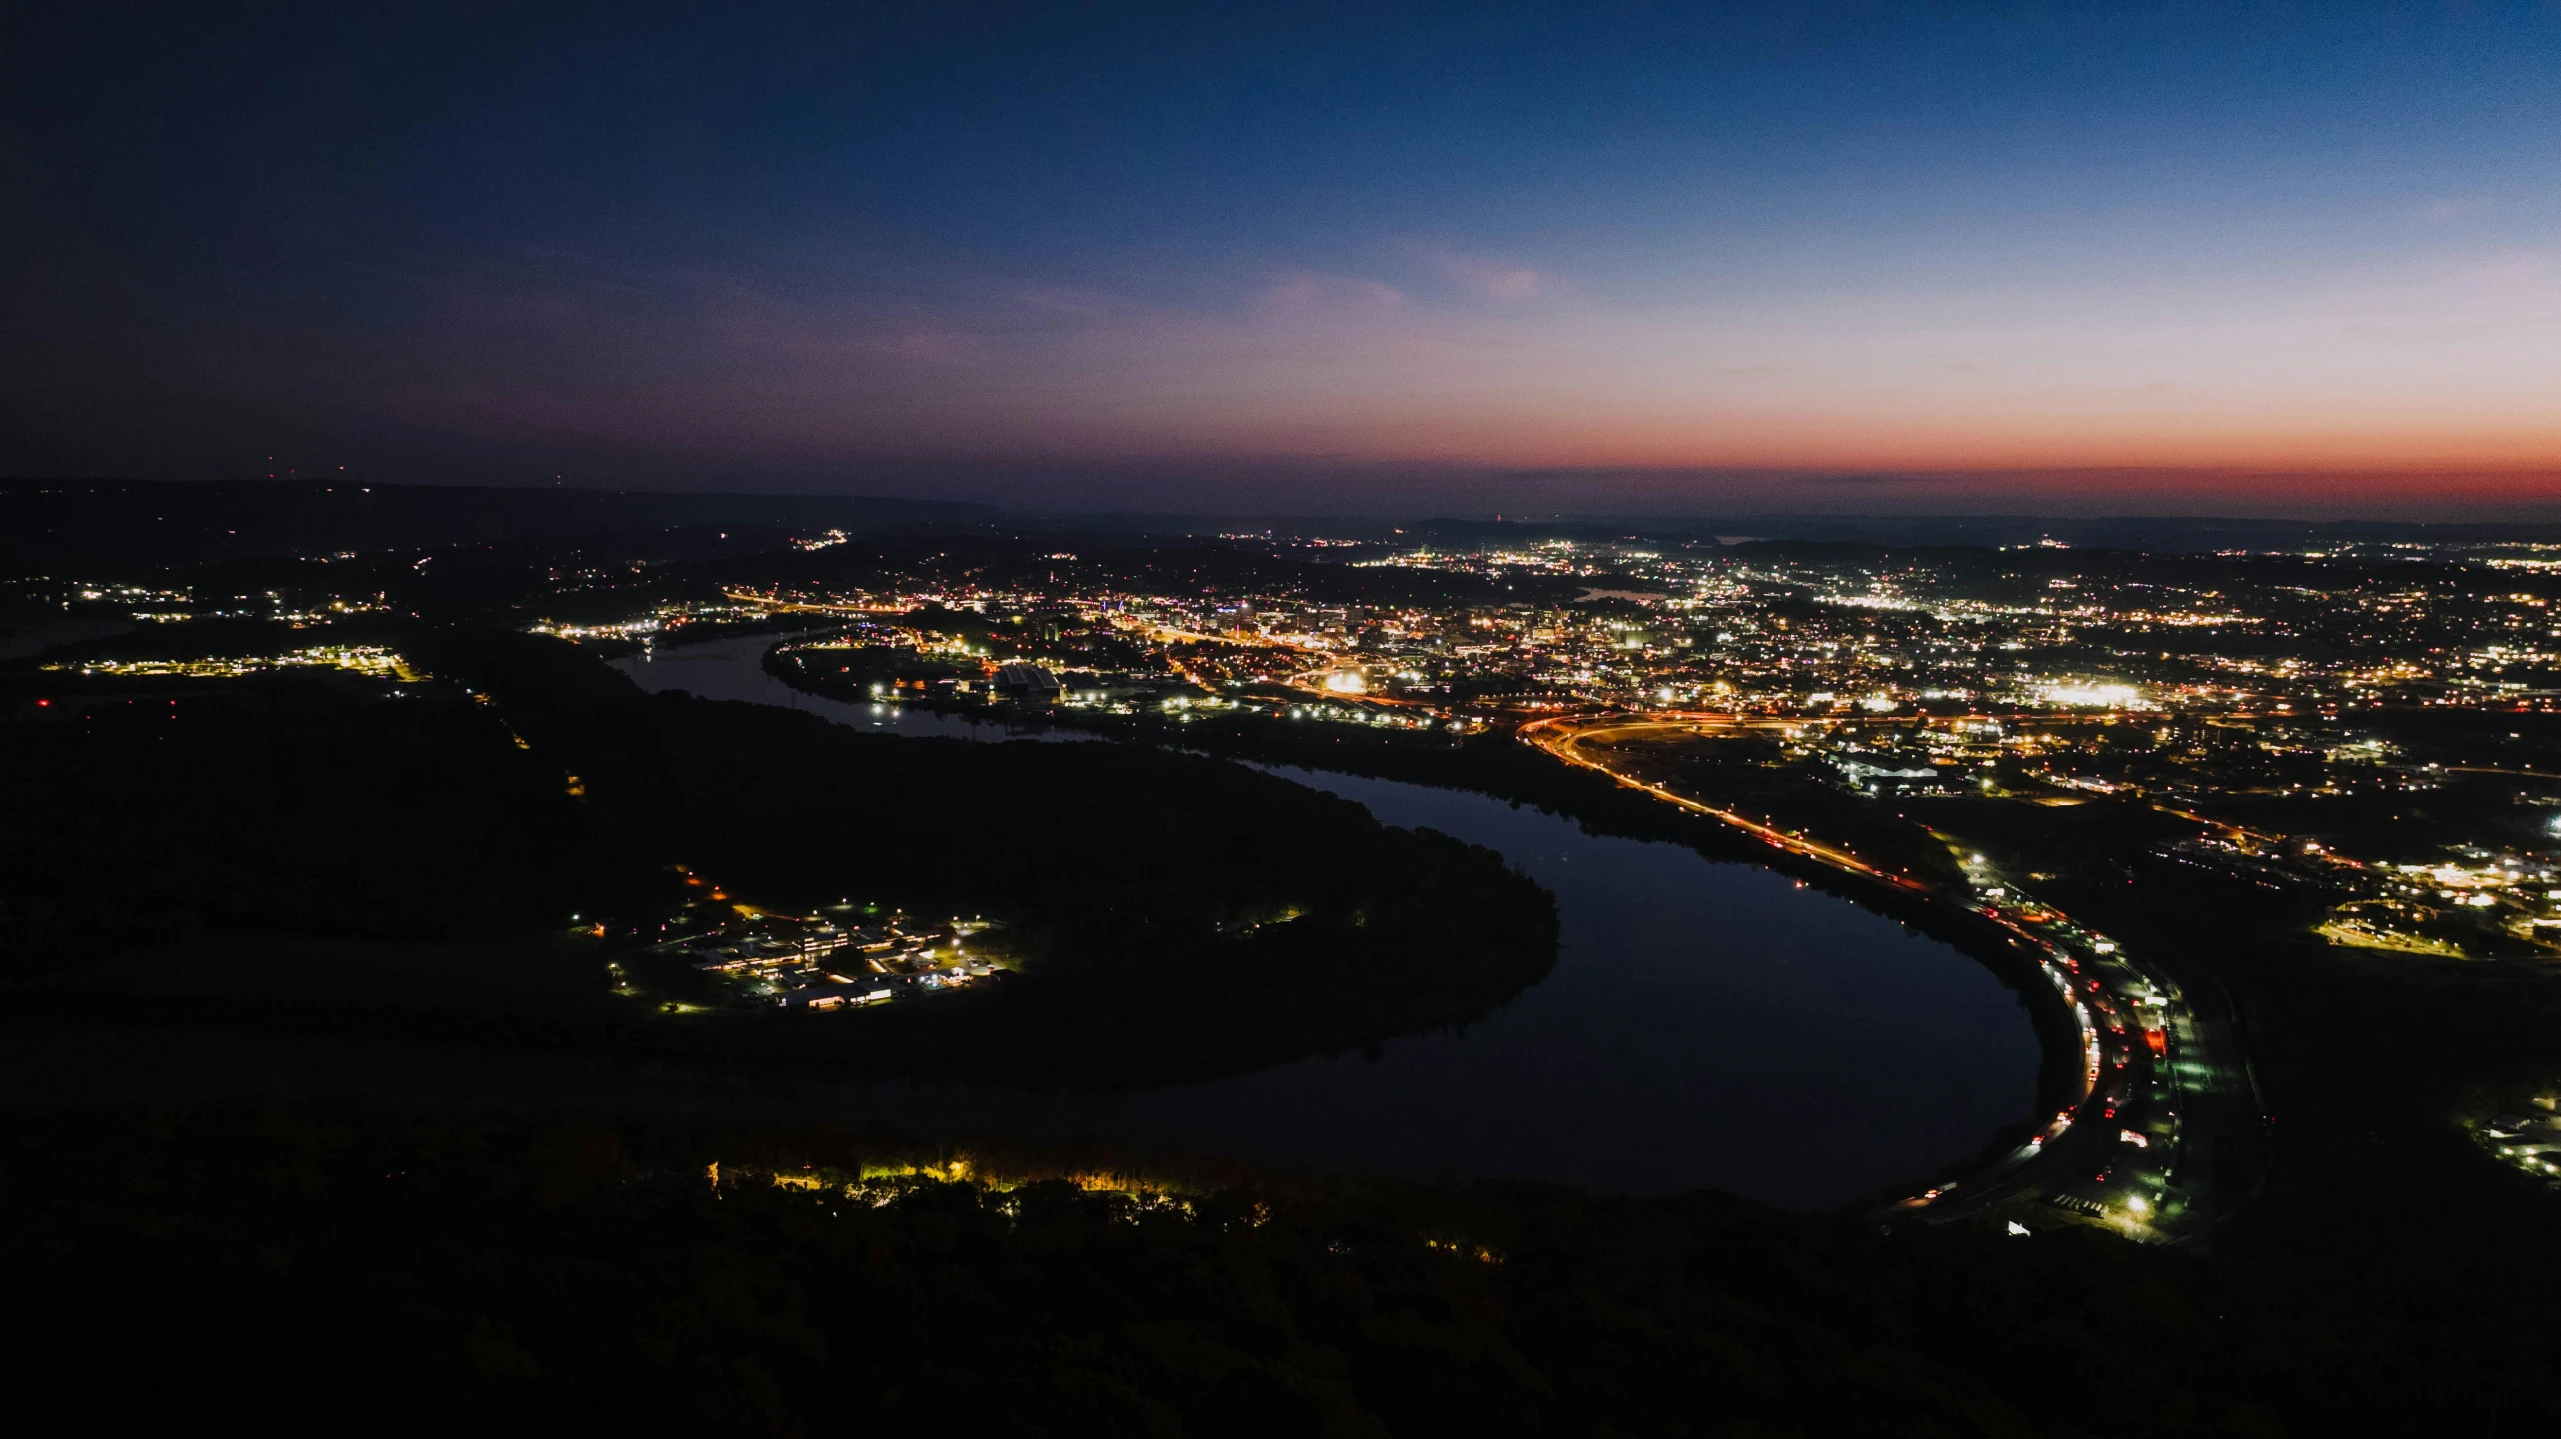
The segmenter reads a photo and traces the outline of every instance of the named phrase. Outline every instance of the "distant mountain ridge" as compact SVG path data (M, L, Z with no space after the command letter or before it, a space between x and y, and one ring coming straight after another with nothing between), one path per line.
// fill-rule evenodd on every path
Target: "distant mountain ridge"
M991 506L959 502L840 496L379 484L345 481L0 480L0 567L13 574L198 564L232 559L310 557L342 552L542 540L627 539L668 532L737 528L778 544L781 534L974 526L993 522L1002 512Z
M2561 524L2461 522L2325 521L2222 517L1756 514L1701 518L1588 515L1525 519L1436 517L1398 522L1378 519L1024 511L979 502L862 496L367 483L343 481L0 480L0 575L101 576L228 561L492 544L611 541L624 550L657 536L671 559L781 548L788 538L842 529L848 536L940 532L1042 534L1096 541L1135 535L1283 539L1321 534L1383 543L1478 548L1556 539L1669 543L1776 541L1989 549L2048 541L2080 548L2180 553L2295 551L2350 542L2561 543Z
M2224 550L2295 551L2326 544L2413 542L2458 543L2561 543L2561 523L2318 521L2241 517L2043 517L2031 515L1813 515L1751 514L1707 519L1588 516L1522 520L1437 518L1409 523L1398 533L1415 542L1448 545L1499 545L1551 538L1581 541L1781 541L1847 543L1906 548L1994 548L2050 541L2075 547L2177 554Z

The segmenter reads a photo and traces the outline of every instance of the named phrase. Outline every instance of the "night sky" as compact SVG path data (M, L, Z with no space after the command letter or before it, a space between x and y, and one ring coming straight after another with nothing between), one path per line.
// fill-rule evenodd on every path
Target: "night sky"
M54 6L0 27L0 475L137 477L349 473L380 479L944 495L1038 505L1286 512L1551 510L1659 514L1816 510L2561 516L2561 4L2077 4L1984 5L1198 6Z

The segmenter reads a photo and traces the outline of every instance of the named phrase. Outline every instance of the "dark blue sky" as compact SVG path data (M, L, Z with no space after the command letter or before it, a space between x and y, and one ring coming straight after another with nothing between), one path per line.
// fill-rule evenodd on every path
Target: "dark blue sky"
M2533 506L2561 493L2561 10L2551 5L2011 5L1666 6L920 7L910 11L778 6L86 8L10 27L0 61L10 307L0 318L0 469L29 473L239 474L346 464L377 477L951 492L1046 501L1339 509L1346 499L1680 508L2072 505L2351 511Z

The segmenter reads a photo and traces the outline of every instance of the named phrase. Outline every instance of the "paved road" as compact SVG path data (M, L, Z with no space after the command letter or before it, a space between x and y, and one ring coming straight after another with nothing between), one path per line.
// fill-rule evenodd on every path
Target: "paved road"
M2043 1002L2079 1040L2080 1073L2076 1097L2030 1140L1978 1172L1877 1211L1883 1223L1939 1222L1997 1213L2048 1223L2058 1208L2141 1240L2175 1241L2196 1236L2240 1195L2231 1178L2233 1144L2265 1125L2228 1006L2217 992L2196 1000L2160 966L2131 956L1981 864L1970 865L1967 887L1940 886L1881 869L1845 849L1769 825L1636 776L1609 749L1614 743L1735 727L1728 715L1675 715L1637 718L1547 718L1524 724L1518 736L1567 763L1595 770L1663 801L1717 819L1787 854L1989 923L2044 975L2053 992Z

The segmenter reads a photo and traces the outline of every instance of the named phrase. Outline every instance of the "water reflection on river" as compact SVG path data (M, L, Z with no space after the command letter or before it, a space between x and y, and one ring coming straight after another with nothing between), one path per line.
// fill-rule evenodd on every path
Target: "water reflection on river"
M1318 1057L1224 1080L1132 1094L1041 1094L951 1086L859 1085L707 1062L466 1050L449 1045L154 1026L155 1040L98 1046L95 1030L64 1024L10 1026L0 1073L16 1086L70 1091L355 1090L411 1098L574 1105L626 1103L780 1117L882 1120L938 1135L995 1133L1032 1141L1094 1136L1113 1143L1229 1154L1279 1164L1404 1175L1515 1175L1645 1193L1713 1187L1796 1206L1836 1205L1975 1149L1994 1127L2029 1112L2038 1057L2024 1009L1982 967L1879 916L1755 866L1711 863L1675 846L1585 836L1576 824L1473 794L1286 769L1288 776L1361 802L1389 824L1428 825L1499 850L1559 895L1564 953L1550 977L1465 1031L1408 1036L1365 1056ZM796 704L862 728L971 735L960 720L800 697L760 672L760 641L720 642L626 667L649 688Z

